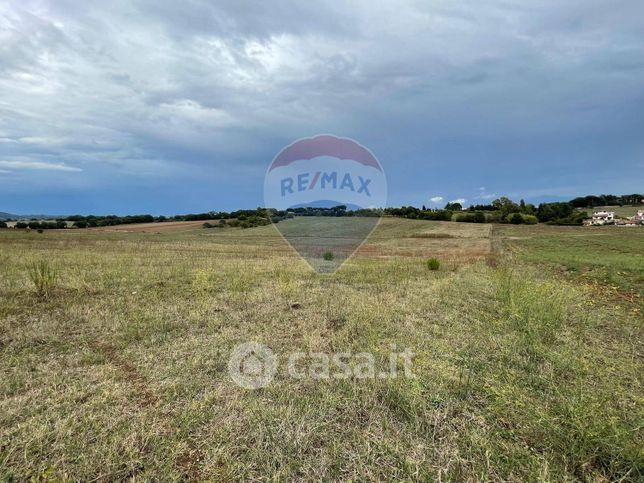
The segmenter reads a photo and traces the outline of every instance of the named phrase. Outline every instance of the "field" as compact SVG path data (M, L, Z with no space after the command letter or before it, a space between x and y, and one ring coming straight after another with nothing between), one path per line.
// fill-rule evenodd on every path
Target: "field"
M644 301L644 230L636 227L632 228L616 227L612 226L579 228L575 227L537 225L517 228L510 225L504 225L498 229L501 238L509 242L509 248L519 260L547 267L576 281L595 285L596 289L609 296L626 298L641 305Z
M155 222L149 223L124 224L119 225L91 228L94 230L104 232L122 232L145 233L161 233L181 231L194 230L202 227L204 221L173 221L160 223ZM14 228L17 222L13 221L11 222L7 222L7 227ZM72 228L73 222L67 221L68 228Z
M118 232L141 233L162 233L188 231L201 228L206 221L175 221L171 222L165 222L161 223L157 222L128 224L92 228L92 230L103 232ZM217 221L211 221L211 223L217 223Z
M637 210L644 210L644 205L626 205L622 206L599 206L592 208L583 208L578 210L582 211L586 211L589 215L596 211L611 211L615 212L615 216L623 218L631 217L637 214Z
M365 245L334 274L317 274L295 254L272 225L250 229L196 229L148 233L144 231L55 230L42 233L0 229L0 476L5 479L146 480L382 480L641 481L644 477L642 318L644 231L637 229L482 225L383 218ZM289 353L372 353L379 367L388 365L390 352L413 351L412 377L331 378L291 377L284 367ZM250 341L267 344L278 357L279 368L271 384L256 390L242 389L231 380L227 363L235 345ZM33 261L58 273L52 289L36 294ZM440 270L427 270L428 256L441 260Z

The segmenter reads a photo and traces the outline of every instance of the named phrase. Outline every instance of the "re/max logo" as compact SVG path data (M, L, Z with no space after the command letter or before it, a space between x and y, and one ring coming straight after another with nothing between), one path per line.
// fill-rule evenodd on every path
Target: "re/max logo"
M312 173L302 173L294 177L286 177L281 179L281 196L284 197L287 193L293 194L295 189L299 192L313 189L319 184L320 189L332 189L347 190L359 193L363 193L370 198L369 185L372 179L366 179L361 176L353 176L349 173L344 174L341 178L337 172L318 172Z

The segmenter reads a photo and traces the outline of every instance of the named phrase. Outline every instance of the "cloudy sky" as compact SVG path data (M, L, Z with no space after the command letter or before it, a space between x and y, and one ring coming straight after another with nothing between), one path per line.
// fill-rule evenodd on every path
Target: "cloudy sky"
M325 132L356 139L374 152L389 175L389 204L442 205L456 198L479 204L501 194L536 202L599 192L626 193L644 191L644 1L634 0L373 1L338 1L144 0L103 2L7 0L0 3L0 211L19 213L140 213L167 214L261 206L264 173L275 153L295 139Z

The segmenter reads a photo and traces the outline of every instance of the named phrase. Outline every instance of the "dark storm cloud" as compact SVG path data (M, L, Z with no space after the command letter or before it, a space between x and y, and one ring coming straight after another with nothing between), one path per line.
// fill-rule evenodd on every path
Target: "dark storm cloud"
M492 193L516 191L548 196L598 190L634 191L643 179L610 177L610 170L627 170L642 159L642 87L644 80L644 3L627 1L382 2L351 2L141 1L129 2L14 1L0 5L0 172L0 186L8 196L25 195L46 182L54 189L104 190L114 186L135 191L141 182L176 199L185 199L177 181L208 184L200 193L201 208L258 204L263 170L274 153L297 137L326 132L355 137L378 153L390 173L393 202L425 203L430 197L475 199L482 184ZM412 174L432 170L434 179ZM600 173L613 184L602 189ZM562 169L591 173L567 176Z

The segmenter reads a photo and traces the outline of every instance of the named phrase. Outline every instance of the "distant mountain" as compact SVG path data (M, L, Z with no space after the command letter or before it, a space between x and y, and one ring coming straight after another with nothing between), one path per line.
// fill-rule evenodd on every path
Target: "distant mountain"
M353 211L362 209L362 207L354 204L346 203L342 203L337 201L329 200L318 200L308 203L304 203L291 206L289 209L302 208L333 208L341 205L346 206L348 211Z
M38 220L51 219L64 218L64 217L53 215L36 214L18 215L5 212L0 212L0 221L12 219L12 220L21 219Z

